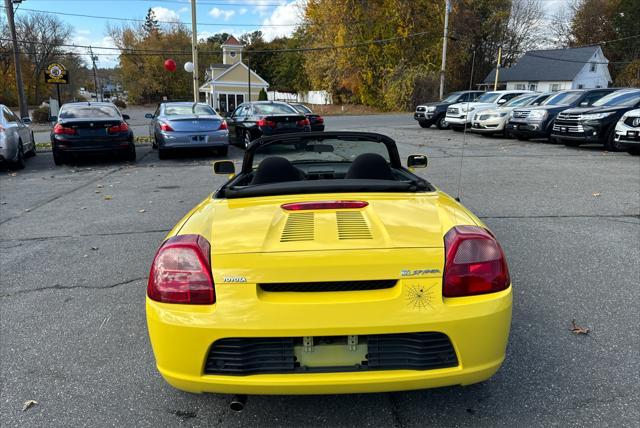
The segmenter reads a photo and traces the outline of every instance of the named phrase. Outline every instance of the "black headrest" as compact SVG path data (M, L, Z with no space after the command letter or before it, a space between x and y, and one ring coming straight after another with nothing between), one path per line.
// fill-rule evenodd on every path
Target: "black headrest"
M297 181L301 179L300 171L292 165L290 161L282 157L276 156L272 156L266 158L261 161L250 184L264 184L291 181Z
M365 153L356 157L356 158L352 163L345 177L347 179L367 179L390 180L396 180L387 161L381 155L374 153Z

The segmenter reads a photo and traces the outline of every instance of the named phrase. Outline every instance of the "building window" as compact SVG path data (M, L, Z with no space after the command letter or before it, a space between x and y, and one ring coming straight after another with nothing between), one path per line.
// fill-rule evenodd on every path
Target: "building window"
M218 112L225 113L231 112L235 110L237 106L238 106L244 102L244 94L232 94L218 93L218 104L217 108Z
M515 85L515 89L518 90L526 90L526 85L522 83L518 83L516 84Z
M590 72L596 72L597 64L595 62L591 62L593 63L590 63Z
M537 84L533 83L530 83L529 86L529 90L532 91L536 91L537 89Z
M560 84L556 83L551 85L551 90L552 92L559 91L560 89Z
M234 57L236 56L236 52L234 51L230 51L229 55L233 58Z
M584 87L584 85L582 84L578 84L578 89L583 89Z

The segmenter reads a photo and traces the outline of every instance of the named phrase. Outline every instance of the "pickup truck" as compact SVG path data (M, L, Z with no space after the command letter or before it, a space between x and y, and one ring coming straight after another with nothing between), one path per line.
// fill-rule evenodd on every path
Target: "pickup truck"
M463 102L474 101L485 92L480 91L459 91L448 94L442 101L426 103L417 106L414 114L414 118L422 128L428 128L432 125L435 124L438 129L448 129L449 125L445 118L448 107L453 104Z

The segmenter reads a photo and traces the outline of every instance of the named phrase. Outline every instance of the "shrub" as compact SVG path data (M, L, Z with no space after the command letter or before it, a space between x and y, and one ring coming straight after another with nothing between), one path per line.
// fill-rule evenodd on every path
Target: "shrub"
M50 114L49 113L49 108L47 107L40 107L32 111L31 117L33 122L38 123L45 123L49 121Z
M117 106L118 108L125 109L127 108L127 104L123 100L119 99L115 99L114 101L113 99L113 104Z
M262 88L259 93L258 97L258 101L264 101L268 100L268 97L266 91Z

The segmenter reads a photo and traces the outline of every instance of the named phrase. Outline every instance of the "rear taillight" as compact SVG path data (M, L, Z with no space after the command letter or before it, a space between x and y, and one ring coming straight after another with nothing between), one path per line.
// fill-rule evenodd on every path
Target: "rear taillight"
M297 126L301 127L302 126L309 126L310 124L310 123L309 119L306 119L305 117L305 119L297 121Z
M205 238L199 235L177 235L164 242L156 254L151 269L148 282L147 294L150 299L160 302L167 303L194 304L211 304L215 303L214 285L212 277L210 261L210 244Z
M508 288L510 284L509 272L503 250L490 232L483 228L475 226L456 226L447 232L444 239L445 249L445 266L443 280L443 297L459 297L497 292Z
M115 125L108 128L108 133L115 134L123 132L127 132L129 130L129 126L125 122L121 122L119 125Z
M162 122L161 121L160 126L161 131L169 132L173 132L174 130L170 125L164 122Z
M76 130L74 128L66 127L57 122L53 129L53 133L57 135L74 135L76 134Z
M317 116L316 119L316 123L321 124L325 123L324 122L324 118L320 116Z
M220 125L218 129L219 130L226 130L228 129L228 125L226 121L227 120L223 120Z
M268 127L275 128L277 125L275 121L267 120L263 119L259 119L256 124L260 127Z
M307 202L289 203L281 205L281 208L288 211L315 210L328 209L355 209L367 207L369 202L363 201L352 201L341 200L337 201L327 201Z

